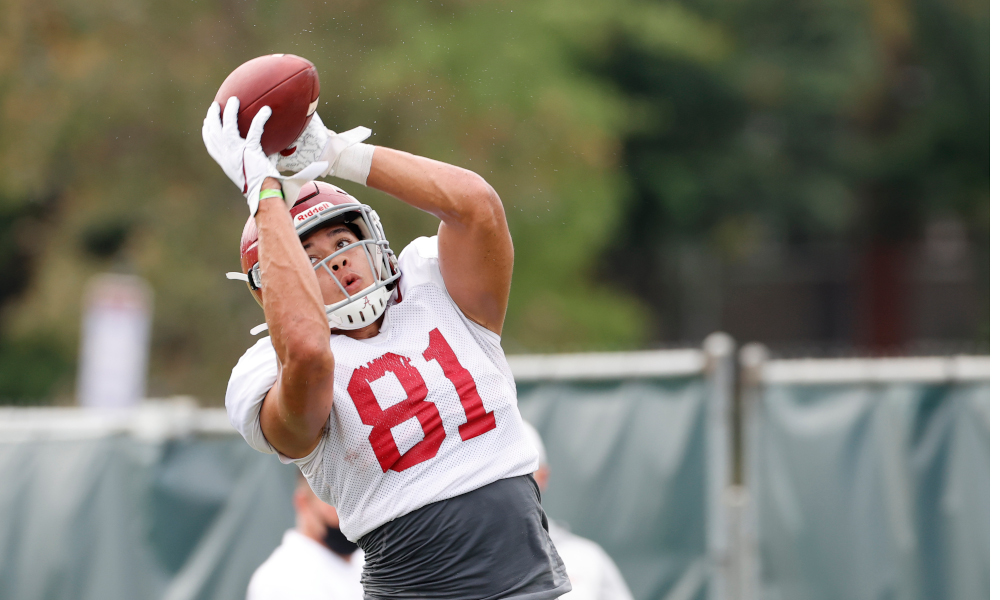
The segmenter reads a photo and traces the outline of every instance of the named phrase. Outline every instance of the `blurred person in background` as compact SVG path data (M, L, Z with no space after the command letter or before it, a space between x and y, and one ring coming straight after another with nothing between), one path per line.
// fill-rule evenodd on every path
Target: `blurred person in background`
M363 567L363 555L356 544L347 540L339 527L339 517L335 508L321 501L312 490L304 477L300 475L293 497L293 504L296 515L296 527L285 532L281 543L263 564L258 567L251 578L247 592L247 600L363 600L363 591L360 581Z
M572 585L572 590L561 598L569 600L633 600L632 594L612 558L595 542L577 535L559 524L554 519L549 519L549 534L565 564L568 577ZM523 427L526 435L536 448L539 454L539 467L533 475L542 493L546 490L550 474L546 450L536 429L525 421Z

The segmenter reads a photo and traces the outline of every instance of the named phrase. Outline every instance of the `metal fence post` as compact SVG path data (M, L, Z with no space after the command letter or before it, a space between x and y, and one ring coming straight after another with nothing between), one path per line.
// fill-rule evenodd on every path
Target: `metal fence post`
M740 440L740 484L734 504L734 537L736 546L739 598L743 600L758 600L760 596L760 559L758 529L758 518L760 485L758 467L760 444L760 417L763 371L769 356L767 348L758 342L744 345L739 354L740 372L739 416Z
M729 488L732 482L732 421L734 394L734 357L735 343L729 335L717 331L706 338L703 345L706 358L706 376L708 387L707 426L707 468L706 479L708 556L710 563L709 597L713 600L734 600L732 570L734 549L730 532L729 510L727 501Z

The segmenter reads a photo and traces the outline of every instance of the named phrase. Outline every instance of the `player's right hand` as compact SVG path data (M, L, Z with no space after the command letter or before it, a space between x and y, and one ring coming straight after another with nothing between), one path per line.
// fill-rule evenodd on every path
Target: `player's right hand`
M272 162L264 153L260 142L266 122L272 113L270 107L265 106L258 111L252 121L245 139L240 136L237 120L237 115L239 108L239 99L235 96L228 99L225 110L220 121L220 105L214 101L209 109L203 124L202 135L207 151L245 196L252 215L256 213L262 182L268 177L281 178Z

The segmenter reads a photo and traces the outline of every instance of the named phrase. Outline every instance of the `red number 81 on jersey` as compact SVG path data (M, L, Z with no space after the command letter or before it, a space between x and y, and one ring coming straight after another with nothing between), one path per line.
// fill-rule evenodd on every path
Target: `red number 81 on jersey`
M362 422L373 427L369 440L384 473L390 470L400 472L436 456L445 437L445 432L440 414L435 404L426 400L428 391L424 380L417 369L410 364L410 359L390 352L355 370L348 385L348 392L358 411ZM458 428L461 439L465 441L494 429L496 424L493 412L487 412L470 373L459 362L457 356L436 327L429 334L429 346L423 353L423 358L428 361L436 360L455 388L465 412L466 422ZM370 385L390 372L394 374L406 393L406 399L382 410ZM418 419L424 434L424 438L402 455L399 451L390 429L414 417Z

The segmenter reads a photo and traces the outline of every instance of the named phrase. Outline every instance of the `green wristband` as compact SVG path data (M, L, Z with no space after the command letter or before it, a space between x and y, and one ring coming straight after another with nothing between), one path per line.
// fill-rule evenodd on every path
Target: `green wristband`
M259 196L259 200L263 200L267 198L277 197L283 199L283 194L281 189L261 189Z

